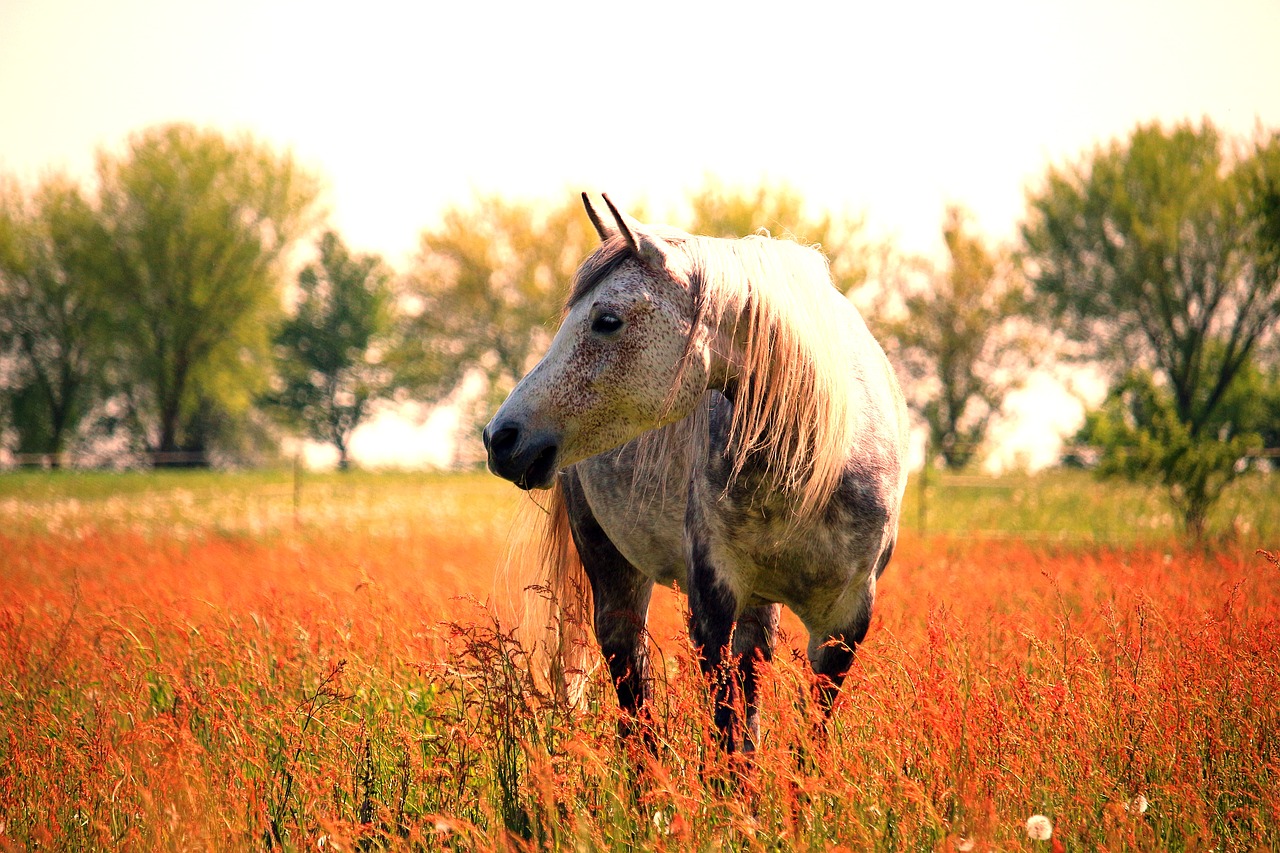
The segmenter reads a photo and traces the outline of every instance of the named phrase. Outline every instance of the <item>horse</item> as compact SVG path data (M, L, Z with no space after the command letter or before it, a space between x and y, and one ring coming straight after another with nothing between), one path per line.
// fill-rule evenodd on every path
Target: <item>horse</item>
M645 629L653 584L678 585L688 594L689 634L714 701L713 719L728 752L753 753L759 740L758 667L771 660L782 604L807 627L816 698L827 716L869 626L878 581L894 551L906 479L907 414L893 368L856 309L833 284L826 258L815 248L761 234L737 239L701 237L663 226L641 225L603 196L611 220L603 219L585 192L583 206L602 243L578 267L558 331L542 359L522 378L482 432L489 470L525 490L551 490L545 521L550 592L565 597L583 571L589 586L592 625L626 721L646 722L652 682Z

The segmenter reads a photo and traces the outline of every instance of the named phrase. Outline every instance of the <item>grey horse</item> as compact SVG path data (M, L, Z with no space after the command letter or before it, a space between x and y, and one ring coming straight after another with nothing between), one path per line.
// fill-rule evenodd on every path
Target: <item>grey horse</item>
M593 628L622 705L633 721L644 720L652 686L645 628L653 584L678 585L689 594L689 632L714 698L714 719L727 750L753 752L758 741L757 662L771 660L781 604L793 610L810 632L808 650L818 699L828 712L870 623L877 581L893 554L906 478L907 418L902 395L886 356L853 306L832 284L826 260L816 249L762 236L720 240L638 223L623 214L604 196L610 218L602 218L584 192L586 211L603 242L579 267L559 330L544 357L519 383L482 432L491 471L525 489L552 489L546 533L562 543L547 549L550 585L566 597L579 566L590 585Z

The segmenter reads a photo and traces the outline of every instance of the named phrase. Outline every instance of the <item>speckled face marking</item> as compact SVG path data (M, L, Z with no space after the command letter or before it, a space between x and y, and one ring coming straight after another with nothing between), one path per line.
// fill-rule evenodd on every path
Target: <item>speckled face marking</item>
M706 346L688 346L694 307L689 288L678 269L679 252L667 245L662 266L657 269L635 257L625 259L571 306L546 355L510 394L485 431L491 470L525 488L548 487L557 470L630 441L643 433L687 416L707 386L709 355Z

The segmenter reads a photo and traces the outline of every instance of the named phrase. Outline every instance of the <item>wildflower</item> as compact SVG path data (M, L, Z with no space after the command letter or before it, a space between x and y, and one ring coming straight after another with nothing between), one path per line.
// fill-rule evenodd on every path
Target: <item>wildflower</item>
M1126 811L1135 814L1142 814L1146 812L1149 806L1147 799L1141 794L1139 794L1124 804Z
M1027 820L1025 828L1027 835L1034 840L1047 840L1051 838L1052 834L1052 823L1046 816L1037 814L1030 817Z

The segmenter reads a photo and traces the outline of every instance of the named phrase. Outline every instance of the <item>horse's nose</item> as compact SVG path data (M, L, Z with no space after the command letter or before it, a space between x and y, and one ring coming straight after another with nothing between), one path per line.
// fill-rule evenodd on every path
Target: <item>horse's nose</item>
M547 488L553 483L559 451L559 435L551 430L525 429L516 421L506 420L488 427L482 433L487 452L489 471L511 481L522 489Z
M483 432L482 437L485 448L491 457L505 457L511 452L519 438L519 426L510 423L499 426L496 430L491 423Z

